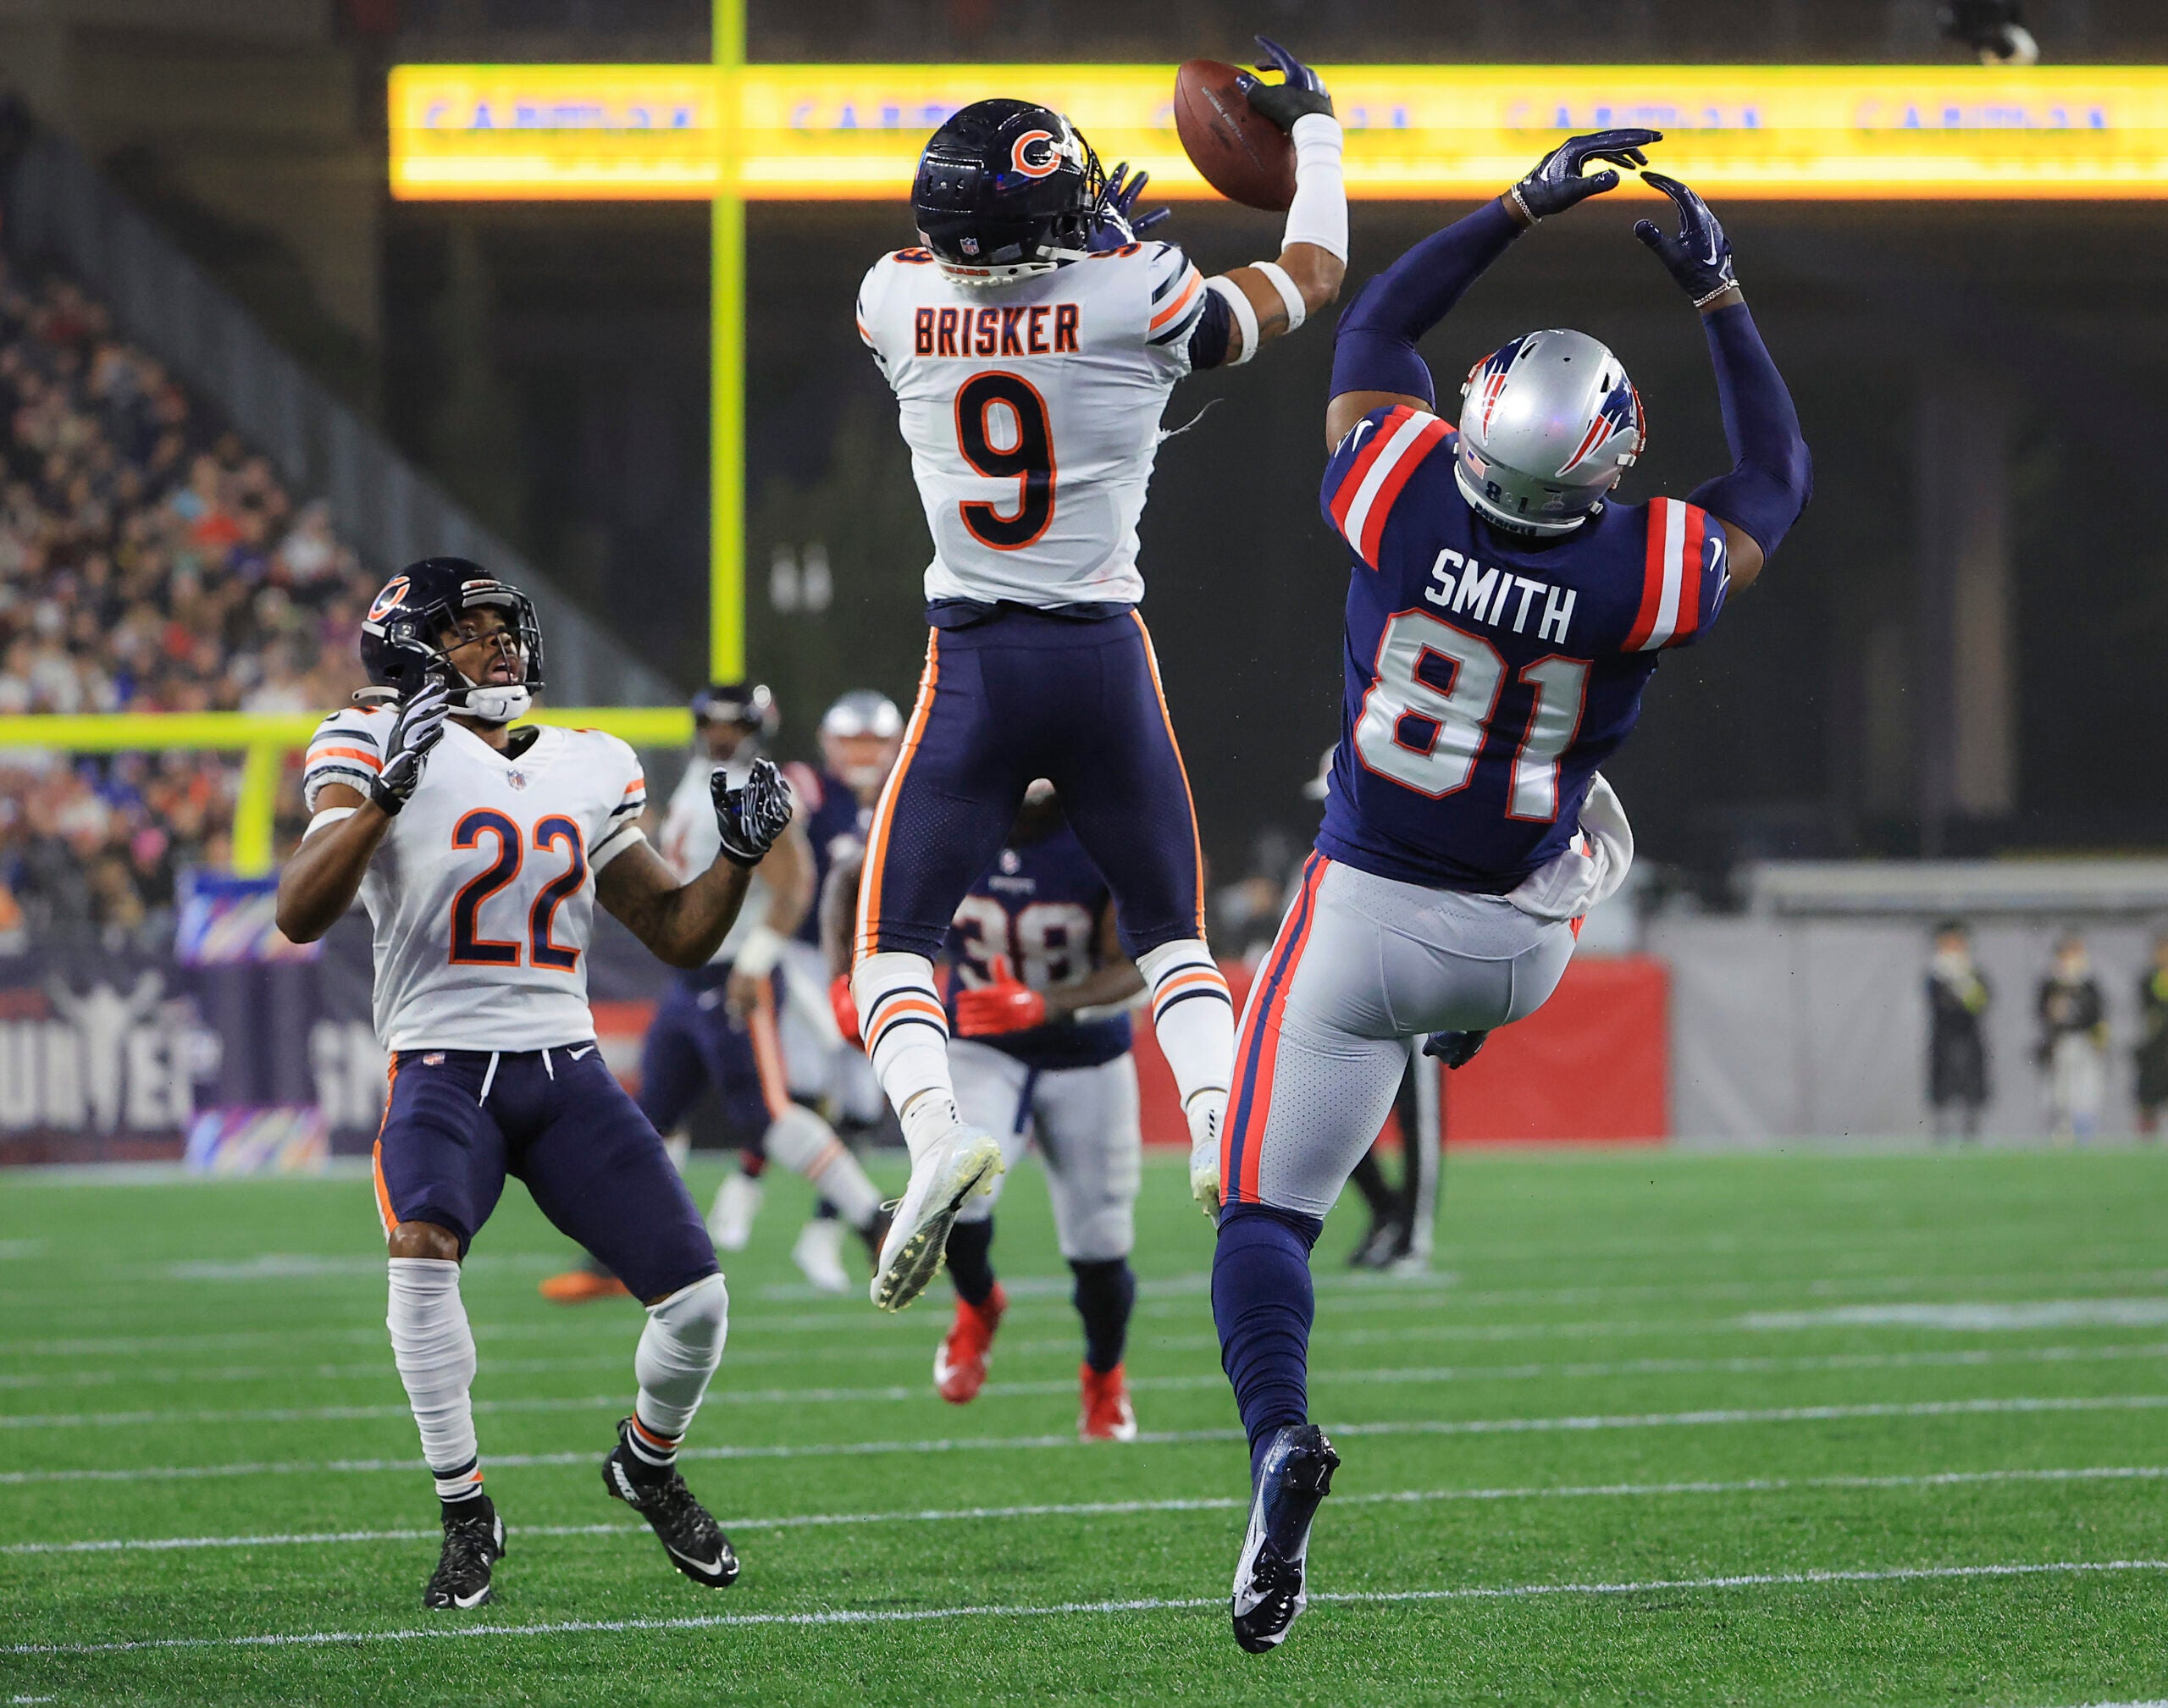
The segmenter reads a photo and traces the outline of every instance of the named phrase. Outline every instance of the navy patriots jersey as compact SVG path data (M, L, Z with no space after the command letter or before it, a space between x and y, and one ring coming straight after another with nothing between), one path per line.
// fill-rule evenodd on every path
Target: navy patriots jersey
M991 982L990 965L996 955L1007 957L1015 976L1037 991L1078 983L1105 962L1100 950L1101 920L1112 901L1109 886L1066 822L1038 842L1004 848L958 908L947 943L956 987L978 987ZM1102 1018L1059 1020L1025 1031L977 1039L1037 1070L1055 1070L1097 1065L1119 1058L1131 1047L1131 1021L1126 1013Z
M1664 650L1695 640L1720 614L1729 578L1722 526L1700 509L1675 500L1607 504L1573 533L1546 541L1494 529L1463 499L1455 478L1455 429L1430 412L1404 406L1372 412L1340 444L1326 469L1320 501L1328 521L1354 552L1347 606L1343 721L1318 850L1378 876L1434 887L1491 893L1509 892L1562 852L1575 832L1591 775L1634 728L1645 687Z
M839 857L862 849L871 810L861 808L854 792L839 778L802 763L794 763L784 769L794 791L811 847L816 867L814 893L816 898L825 893L828 876ZM819 906L816 900L794 935L817 947L820 942Z

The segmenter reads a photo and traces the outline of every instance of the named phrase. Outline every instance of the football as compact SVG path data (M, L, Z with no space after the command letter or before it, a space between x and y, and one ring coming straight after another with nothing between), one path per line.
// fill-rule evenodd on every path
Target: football
M1229 200L1264 211L1284 212L1290 207L1296 190L1295 150L1288 135L1251 108L1236 83L1242 69L1222 62L1193 58L1178 69L1173 105L1177 133L1186 152L1206 181Z

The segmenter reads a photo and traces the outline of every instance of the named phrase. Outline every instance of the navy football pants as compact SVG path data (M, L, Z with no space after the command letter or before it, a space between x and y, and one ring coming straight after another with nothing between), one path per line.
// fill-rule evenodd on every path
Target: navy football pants
M901 951L938 958L956 908L1004 844L1028 785L1042 777L1054 783L1065 815L1113 892L1123 948L1132 958L1169 942L1203 937L1202 860L1191 793L1160 688L1148 631L1134 610L1085 621L1013 607L962 628L935 628L902 753L874 814L860 895L856 953Z
M742 1016L731 1013L725 993L729 966L720 963L675 978L655 1012L643 1043L639 1107L658 1132L668 1136L683 1122L705 1086L712 1085L721 1103L730 1138L746 1149L758 1152L771 1122L791 1106L775 1012L772 978L753 1011Z
M671 1293L719 1271L713 1248L697 1208L651 1125L603 1064L599 1047L590 1043L536 1052L402 1051L394 1055L385 1112L375 1148L374 1185L387 1235L400 1221L430 1222L456 1234L462 1258L497 1203L507 1175L519 1178L552 1225L595 1256L644 1302Z

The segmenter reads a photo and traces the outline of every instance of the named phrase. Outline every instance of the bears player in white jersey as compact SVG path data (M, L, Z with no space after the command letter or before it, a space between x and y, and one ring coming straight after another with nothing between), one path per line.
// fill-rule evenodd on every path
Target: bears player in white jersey
M1734 468L1680 500L1618 502L1612 490L1645 443L1640 395L1612 351L1580 332L1543 329L1515 339L1471 369L1457 423L1441 418L1417 342L1528 226L1615 186L1657 134L1618 130L1568 139L1501 198L1418 246L1370 284L1341 317L1336 334L1321 509L1347 548L1343 721L1316 849L1246 1005L1220 1165L1198 1183L1220 1213L1212 1298L1224 1360L1250 1443L1253 1497L1230 1604L1235 1639L1253 1653L1279 1644L1306 1604L1307 1539L1339 1456L1308 1415L1307 1350L1314 1307L1308 1253L1351 1169L1376 1134L1406 1068L1409 1038L1435 1031L1448 1064L1466 1059L1486 1031L1540 1008L1566 970L1580 918L1622 880L1633 851L1629 826L1596 766L1631 733L1649 679L1668 649L1701 637L1776 550L1811 495L1811 462L1791 399L1745 305L1722 224L1687 185L1645 171L1679 210L1675 235L1644 219L1635 229L1701 314Z
M666 962L697 968L713 954L743 906L753 871L792 818L789 788L765 761L734 786L716 777L711 799L720 847L711 865L682 882L650 849L638 825L646 797L638 759L625 743L600 731L512 726L543 685L542 635L528 596L465 559L418 561L385 584L365 616L360 652L373 687L320 725L307 752L302 792L313 817L280 876L277 923L293 942L318 939L359 896L374 931L374 1023L390 1058L390 1084L374 1153L374 1191L388 1242L390 1339L441 1507L443 1550L423 1595L429 1608L473 1608L488 1600L506 1531L484 1488L469 1393L477 1354L461 1296L461 1264L512 1175L556 1227L599 1257L648 1307L633 1359L638 1397L602 1467L606 1490L642 1513L682 1573L705 1587L727 1587L738 1570L729 1541L678 1473L676 1451L717 1367L727 1329L727 1296L705 1228L657 1133L602 1063L586 992L585 960L598 901Z
M958 903L1001 847L1030 782L1045 777L1115 898L1122 946L1148 981L1158 1039L1176 1079L1194 1147L1214 1155L1232 1072L1232 1005L1204 941L1201 856L1190 793L1142 621L1137 530L1171 387L1192 370L1244 362L1336 297L1345 268L1347 228L1338 123L1318 77L1283 50L1264 42L1283 80L1244 84L1251 107L1291 134L1297 181L1279 257L1206 281L1175 246L1139 239L1128 218L1143 180L1105 180L1092 149L1065 116L1024 100L983 100L960 111L937 131L921 157L912 203L923 246L885 256L867 274L858 300L858 328L895 394L936 555L924 578L932 635L901 756L876 811L860 896L853 987L873 1066L902 1123L914 1166L871 1288L877 1306L901 1309L935 1274L960 1205L1001 1169L999 1144L959 1116L933 969Z

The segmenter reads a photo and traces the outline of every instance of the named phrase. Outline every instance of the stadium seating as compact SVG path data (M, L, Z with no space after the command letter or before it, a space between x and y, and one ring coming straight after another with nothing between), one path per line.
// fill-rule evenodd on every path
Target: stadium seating
M296 504L272 471L149 355L114 335L107 310L63 275L28 275L0 263L0 712L301 711L340 704L358 681L353 640L374 583L317 504ZM190 865L223 866L239 767L230 756L181 753L89 756L0 749L0 944L11 930L86 924L124 935L155 920L171 902L176 872Z

